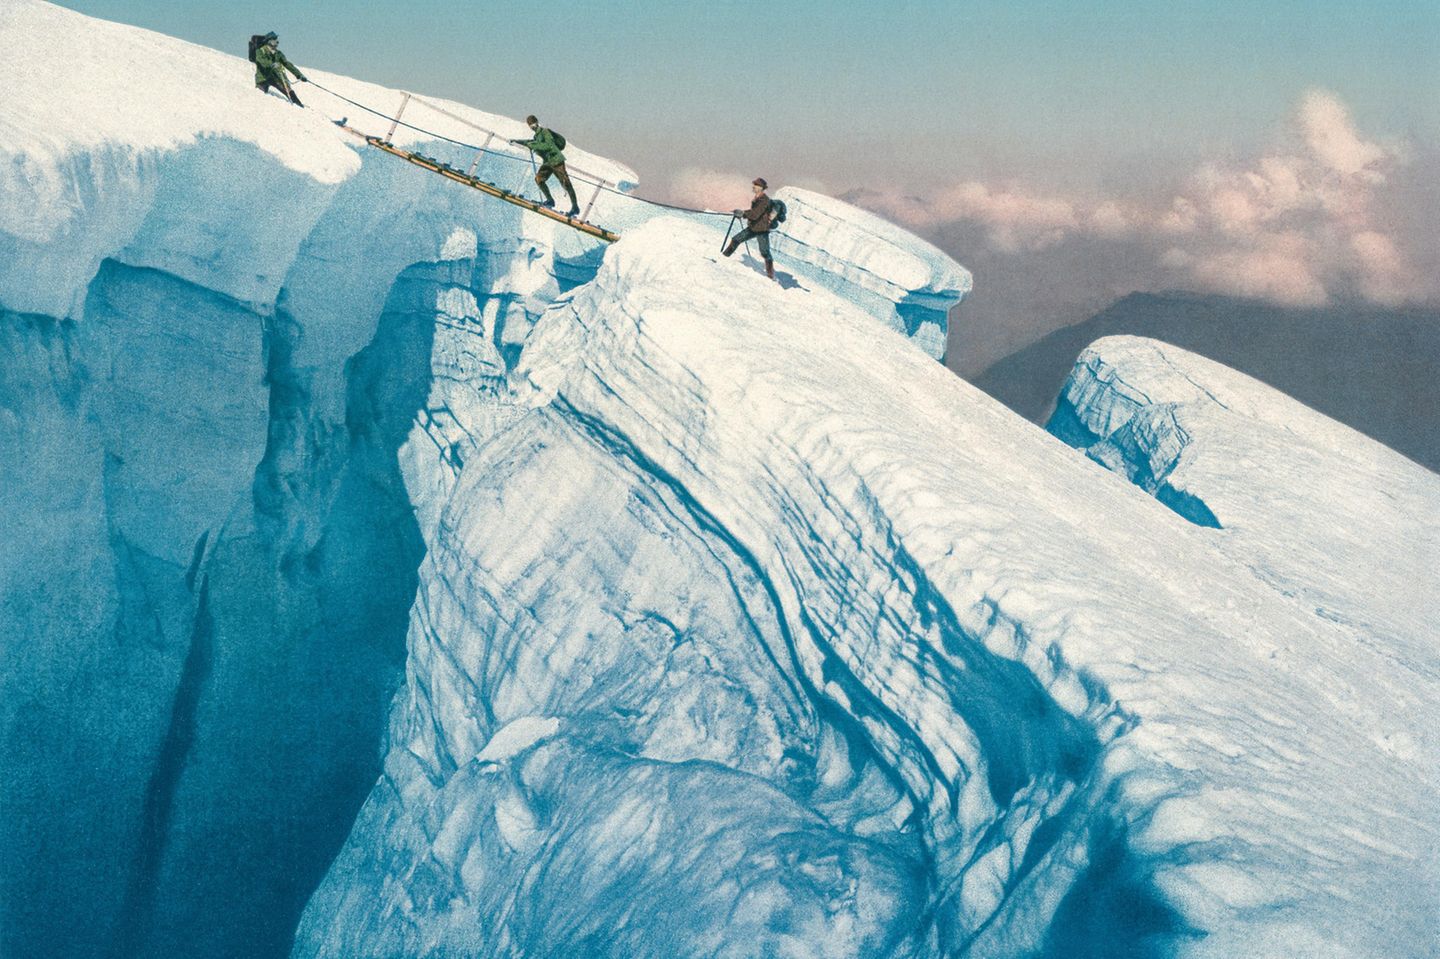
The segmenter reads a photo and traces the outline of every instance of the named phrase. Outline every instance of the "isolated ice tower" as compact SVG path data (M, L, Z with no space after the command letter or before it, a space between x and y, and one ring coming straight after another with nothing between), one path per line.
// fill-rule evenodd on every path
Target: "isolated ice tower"
M629 196L633 173L572 146L571 163L617 184L591 217L623 234L611 247L368 149L327 118L354 111L315 91L305 112L255 92L244 60L28 0L0 0L0 31L20 63L0 120L0 633L3 637L0 954L35 956L1424 956L1440 938L1438 585L1440 479L1233 371L1145 340L1103 340L1082 358L1046 434L944 371L945 314L970 288L969 274L931 246L836 199L786 190L791 219L776 245L782 284L718 252L725 219L664 213ZM406 118L453 139L520 135L520 123L451 103L415 101ZM305 67L322 85L384 110L400 93ZM529 164L491 156L478 169L508 188L528 179ZM415 147L464 167L471 154L409 133Z

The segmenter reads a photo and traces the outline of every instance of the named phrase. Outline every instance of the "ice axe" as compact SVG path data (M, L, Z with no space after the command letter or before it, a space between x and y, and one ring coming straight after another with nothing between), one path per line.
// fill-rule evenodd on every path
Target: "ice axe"
M729 239L734 226L738 220L738 216L732 213L724 240L722 241L721 252L723 253L728 245Z
M536 161L534 150L522 141L515 139L511 139L507 141L513 145L526 145L526 146L532 166L532 176L538 177L538 167ZM524 185L522 184L519 192L523 193Z

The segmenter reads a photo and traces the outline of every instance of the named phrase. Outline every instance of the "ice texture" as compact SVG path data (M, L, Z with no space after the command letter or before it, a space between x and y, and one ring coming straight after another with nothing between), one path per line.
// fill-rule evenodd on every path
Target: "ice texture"
M467 449L458 474L417 434L405 474L431 532L408 639L407 682L393 706L385 771L297 931L295 957L364 955L1245 956L1420 954L1435 937L1435 653L1397 646L1293 602L1216 551L1212 534L1095 468L929 361L854 305L818 292L779 289L719 258L704 232L658 220L611 248L596 278L551 305L526 341L506 399L523 410L506 429ZM820 321L830 333L822 345L806 332Z
M1384 577L1382 542L1415 549L1414 593L1434 596L1432 477L1364 449L1210 369L1189 368L1239 419L1223 418L1182 388L1171 397L1185 436L1094 382L1071 405L1096 458L1141 481L1124 482L949 375L940 365L946 310L969 290L970 276L932 247L835 200L784 189L792 220L776 242L781 284L717 253L727 217L665 214L636 200L628 169L571 147L572 162L615 183L593 215L624 234L613 248L368 149L328 121L344 109L312 90L306 112L255 92L244 60L28 0L4 0L0 28L21 66L0 123L0 733L7 763L0 781L0 951L7 955L646 956L1422 956L1436 941L1436 673L1432 606L1405 607ZM405 115L456 139L519 123L438 100ZM1305 503L1377 524L1374 542L1342 542ZM325 86L399 107L402 93L323 73L289 50ZM530 168L520 156L483 159L480 175L520 188ZM399 130L395 139L465 168L473 154ZM1322 570L1325 551L1345 547L1361 575ZM1356 510L1326 482L1374 489ZM1235 452L1233 471L1203 465L1206 448ZM383 136L385 120L350 117Z
M308 111L256 92L245 59L30 0L3 0L0 29L17 65L0 124L0 560L0 742L7 758L0 782L0 953L26 956L286 954L303 907L339 849L380 771L378 747L391 697L403 677L408 616L441 506L477 442L507 428L524 410L499 398L533 324L550 303L595 275L605 244L372 151L329 121L343 115L371 134L387 135L389 124L302 85ZM521 122L442 100L412 97L405 118L457 140L521 135ZM636 177L626 166L570 146L571 167L615 185L595 201L594 220L637 227L656 212L628 195ZM844 258L815 267L779 255L784 279L878 302ZM314 80L386 111L400 107L402 92L323 72L289 49ZM508 188L523 188L531 173L526 155L487 156L476 172ZM468 167L474 155L399 127L394 141ZM693 216L718 248L727 218ZM901 289L890 285L887 323L900 329ZM520 750L544 719L500 738ZM936 324L960 293L926 301ZM913 340L940 356L934 329ZM434 484L412 500L408 482ZM905 253L893 235L884 256Z
M1396 452L1241 373L1172 345L1135 337L1105 337L1080 355L1048 428L1105 467L1130 479L1191 521L1217 529L1210 538L1232 561L1315 614L1352 627L1357 638L1420 670L1435 657L1440 636L1440 591L1432 588L1440 560L1440 478Z

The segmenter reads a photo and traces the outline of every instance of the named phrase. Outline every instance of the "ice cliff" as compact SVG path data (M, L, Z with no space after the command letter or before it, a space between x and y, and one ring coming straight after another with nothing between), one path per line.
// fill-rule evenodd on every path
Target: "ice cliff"
M522 411L506 432L466 454L459 475L429 456L409 463L430 543L411 620L407 684L392 713L385 773L305 917L294 954L599 955L1369 955L1378 941L1402 954L1433 933L1434 860L1405 850L1435 840L1434 741L1411 718L1434 713L1435 652L1414 648L1400 667L1395 644L1295 604L1223 559L1203 530L1081 461L932 364L848 303L739 276L683 224L656 222L619 242L594 280L551 306L527 341L511 387ZM1387 769L1384 794L1374 792L1365 768ZM823 316L823 348L807 331Z
M1129 336L1099 339L1080 356L1049 425L1051 432L1087 453L1089 458L1141 486L1191 521L1217 529L1209 538L1233 561L1317 615L1352 626L1358 638L1418 666L1434 655L1440 632L1440 591L1429 588L1440 554L1440 487L1433 474L1392 450L1238 372L1174 346Z
M0 123L0 592L3 855L0 948L6 955L233 956L800 956L1417 955L1436 938L1436 654L1432 627L1388 593L1317 572L1326 547L1304 542L1305 507L1276 513L1260 495L1297 469L1350 470L1326 420L1267 425L1268 390L1212 421L1192 393L1172 397L1184 444L1101 388L1076 388L1067 437L1142 484L1124 482L959 382L940 366L947 310L970 288L968 273L926 243L836 200L793 190L776 283L717 253L725 219L663 215L632 197L633 173L572 146L571 163L615 183L592 217L624 234L612 248L364 148L324 116L352 112L312 91L306 112L254 92L244 60L28 0L0 0L0 29L20 62ZM1399 541L1408 504L1434 503L1435 478L1380 459L1347 481L1400 505L1373 513ZM406 117L455 139L520 132L516 121L433 100ZM1271 484L1192 466L1207 443L1273 464ZM399 106L400 93L312 69L315 79L360 101ZM492 156L479 169L519 187L529 165ZM463 167L472 156L401 132L396 138ZM1190 382L1221 397L1227 371L1193 367ZM1414 576L1433 593L1433 562Z

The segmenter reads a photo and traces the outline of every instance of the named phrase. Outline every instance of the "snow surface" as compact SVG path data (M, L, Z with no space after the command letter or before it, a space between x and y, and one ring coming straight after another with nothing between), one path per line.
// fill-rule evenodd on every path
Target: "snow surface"
M19 955L214 955L286 952L306 898L331 862L379 770L378 736L405 657L405 630L426 540L471 449L524 414L500 398L524 340L548 304L594 277L606 245L553 222L467 190L364 146L328 121L340 117L382 136L389 124L304 85L305 111L256 92L245 60L30 0L0 0L0 30L17 65L0 126L0 528L7 532L0 550L0 726L8 774L0 779L0 859L20 866L0 873L0 952ZM868 276L878 264L935 256L930 246L865 227L877 240L820 265L779 253L783 281L871 303L877 318L939 357L948 308L961 293L880 285ZM405 118L462 141L522 132L519 122L444 101L412 97ZM629 195L629 169L570 147L571 165L619 185L596 202L595 220L636 227L657 212ZM329 74L287 50L321 84L389 111L403 94ZM504 186L521 189L531 174L528 156L487 156L476 173ZM473 153L399 128L394 139L468 169ZM717 248L728 217L696 216ZM400 473L435 485L411 503ZM512 729L513 745L545 728L543 717ZM960 268L931 263L937 278Z
M466 449L461 470L424 451L441 448L419 427L405 468L430 540L411 624L406 686L394 705L385 773L300 926L294 955L1044 955L1352 956L1421 954L1436 937L1436 681L1345 625L1298 606L1218 555L1205 530L1091 469L837 298L774 287L717 257L707 233L658 220L615 245L595 280L552 305L526 342L510 395L526 411L507 429ZM831 332L822 346L805 332L819 321Z
M106 257L176 273L263 309L274 303L287 269L341 199L372 188L339 190L367 165L399 166L393 158L374 155L330 121L344 117L351 127L435 157L512 191L535 195L529 154L505 142L529 134L523 122L443 99L416 96L316 69L290 50L306 74L329 90L405 122L450 139L488 147L487 156L389 122L311 85L297 87L310 109L298 110L279 97L258 95L247 60L158 34L93 19L37 0L6 0L0 8L0 28L20 61L9 101L0 119L0 249L15 267L0 274L0 302L10 309L62 317L80 316L86 285ZM790 281L823 285L889 313L887 323L912 335L934 357L944 356L947 312L970 288L969 274L934 247L846 203L794 190L795 231L780 266ZM594 222L621 231L665 212L628 195L638 179L629 167L571 145L565 151L582 202ZM551 221L515 213L525 230L571 259L599 244ZM504 206L441 180L447 208ZM238 172L250 166L249 147L276 161L257 181L237 182ZM424 174L402 167L387 178L411 194L423 188ZM715 231L717 247L728 218L694 215ZM373 218L390 204L371 196ZM598 192L587 184L599 181L615 189ZM487 219L504 220L507 213L490 209Z
M1073 413L1116 424L1114 453L1094 452L1147 487L1118 481L940 368L945 309L969 289L969 275L925 243L828 198L784 190L795 224L777 243L782 285L717 252L726 217L661 217L632 197L605 194L595 218L625 232L614 248L364 148L322 116L255 93L245 61L28 0L0 0L0 30L22 61L0 139L0 594L3 851L0 951L23 955L303 955L1423 956L1437 940L1436 673L1426 605L1401 607L1367 544L1343 544L1361 573L1347 580L1301 539L1317 520L1322 475L1391 497L1375 541L1412 545L1435 481L1380 456L1356 467L1353 441L1194 366L1188 374L1250 417L1231 422L1178 391L1182 440L1096 387ZM312 70L305 72L360 99L399 103L401 94ZM1264 505L1258 469L1297 494L1294 504ZM1206 448L1256 459L1239 474L1204 465ZM441 110L507 131L514 122L432 100ZM524 181L520 161L492 157L482 175ZM471 138L468 125L420 105L439 132ZM465 167L469 154L433 141L404 141ZM625 182L628 170L575 151L576 158Z
M1351 627L1356 638L1432 683L1440 676L1440 589L1435 588L1440 564L1440 477L1375 441L1234 370L1174 346L1147 339L1120 336L1100 339L1080 355L1050 425L1051 431L1084 450L1091 459L1142 486L1192 519L1217 528L1211 538L1225 556L1314 614Z

